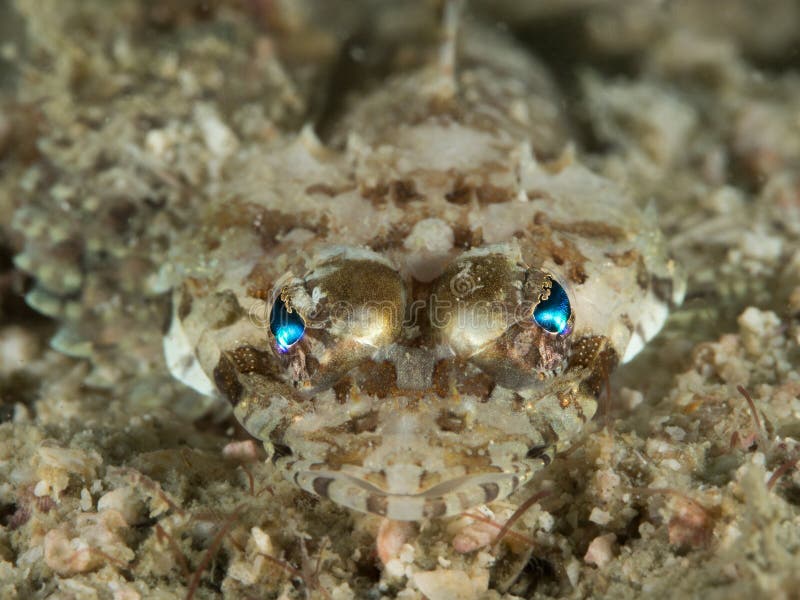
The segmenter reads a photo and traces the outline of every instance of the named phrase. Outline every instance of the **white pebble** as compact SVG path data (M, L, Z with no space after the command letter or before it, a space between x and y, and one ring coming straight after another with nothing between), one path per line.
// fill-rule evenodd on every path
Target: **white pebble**
M538 528L545 532L551 532L555 524L555 519L550 513L542 511L539 515L537 520Z
M128 525L133 525L138 521L144 505L134 487L129 486L125 486L109 491L98 499L97 506L99 512L110 510L117 511L122 517Z
M390 578L396 579L405 576L405 563L398 558L395 558L388 561L384 564L384 573Z
M6 375L25 366L29 362L35 358L39 349L37 340L31 333L18 326L10 326L0 330L0 374Z
M82 511L86 512L90 510L93 506L93 500L91 494L85 487L81 489L80 500L80 507Z
M34 488L34 495L38 497L43 497L49 495L50 491L50 484L43 480L39 480L36 484Z
M195 118L201 130L205 144L212 154L219 158L225 158L234 152L238 146L238 141L235 135L231 130L222 120L214 108L209 104L198 104L195 109Z
M612 533L594 538L590 544L584 557L584 561L588 564L593 564L600 568L604 567L614 558L613 545L616 540L616 535Z
M258 527L251 528L251 533L254 542L259 553L264 555L273 556L274 551L270 536L268 534Z
M580 563L577 559L573 557L568 563L565 569L568 578L573 588L577 587L579 580L581 567Z
M675 441L683 441L686 436L685 430L679 427L675 426L666 426L665 429L666 433Z
M590 521L600 525L605 525L609 523L611 519L611 517L609 513L597 507L594 507L591 512L589 518Z

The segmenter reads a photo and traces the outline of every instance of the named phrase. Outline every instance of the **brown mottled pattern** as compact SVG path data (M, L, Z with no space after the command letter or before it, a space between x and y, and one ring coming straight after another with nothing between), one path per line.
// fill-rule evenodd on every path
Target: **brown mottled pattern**
M559 153L569 139L559 97L540 65L501 34L486 31L458 46L459 65L454 82L433 64L402 72L353 101L322 143L308 128L279 147L252 148L253 164L242 166L231 186L205 210L182 269L188 277L176 297L175 354L194 352L200 368L175 373L199 390L211 386L197 372L210 377L251 433L288 451L275 464L303 489L355 509L403 521L445 516L506 497L580 434L609 375L633 341L645 343L663 323L665 300L674 294L673 267L634 202L620 187L584 168L576 152ZM553 333L534 320L534 309L557 283L565 288L570 304L566 327ZM304 334L291 348L277 347L268 314L276 297L305 322ZM420 48L418 56L441 55L436 48Z
M597 396L608 382L608 378L619 362L619 358L615 350L611 347L605 344L592 345L593 355L590 365L591 369L589 376L581 382L592 395Z
M237 348L229 354L237 370L242 373L255 373L266 376L277 376L278 374L275 363L270 352L264 351L249 345L245 345Z
M361 188L361 196L369 200L378 207L383 205L390 200L401 206L415 200L423 200L423 196L417 191L417 186L415 180L410 179L394 180L387 182L381 182L374 185Z
M338 433L358 434L366 432L375 432L380 422L378 411L371 411L361 415L357 416L350 419L343 424L334 428L332 430Z
M473 196L473 188L463 183L463 178L459 178L454 182L452 190L446 193L445 196L446 200L454 204L463 205L469 203Z
M478 201L483 204L490 204L508 202L513 198L515 193L514 190L508 188L504 188L489 184L482 184L475 189L475 194Z
M359 376L358 383L362 392L382 399L397 391L396 382L396 370L394 365L387 361L382 361L378 363L370 362L358 370Z
M634 249L629 249L622 252L606 252L605 255L613 261L616 266L623 267L628 267L640 260L640 253Z
M224 353L220 358L219 362L213 372L214 380L217 387L234 407L238 404L244 391L242 386L238 379L238 376L234 362L227 356Z
M606 344L606 340L600 336L589 336L573 341L571 353L569 359L569 368L587 368L592 366L600 349Z
M483 243L483 233L481 228L472 229L465 225L459 225L453 225L454 241L454 245L458 248L462 248L465 250L475 247L480 247Z
M401 247L409 233L411 228L410 224L394 224L386 230L380 232L366 243L371 249L377 252L383 252L390 249L395 249Z
M414 200L421 200L424 198L417 192L416 185L413 179L406 179L402 180L393 181L390 186L393 200L398 204L402 205Z
M250 202L232 200L232 205L220 207L208 220L209 227L205 233L208 245L212 247L216 244L226 230L241 228L251 228L257 235L263 248L267 250L275 245L278 236L287 232L300 225L310 226L318 219L310 215L288 213L281 210L266 208ZM324 226L318 230L324 236Z
M535 220L529 226L529 233L525 240L535 248L540 255L551 257L555 264L564 267L570 280L578 284L584 283L587 278L587 258L579 249L575 242L564 236L559 236L556 240L555 231L546 220Z
M353 380L349 377L345 377L332 386L336 400L340 404L344 404L350 399L350 392L354 384Z

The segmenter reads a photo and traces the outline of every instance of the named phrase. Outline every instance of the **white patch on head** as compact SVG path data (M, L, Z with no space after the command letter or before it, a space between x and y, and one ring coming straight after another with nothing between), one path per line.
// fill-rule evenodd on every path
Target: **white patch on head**
M173 377L202 394L208 396L216 396L216 387L203 370L198 360L179 319L173 314L171 326L163 341L163 348L167 366Z
M425 282L431 281L441 274L446 265L450 260L454 245L454 234L452 228L443 220L436 218L429 218L418 221L404 241L404 247L408 252L406 263L410 273L416 280Z
M534 220L537 212L542 211L542 206L534 202L509 201L497 204L489 204L472 211L469 216L469 225L471 229L481 229L486 244L493 244L500 243L513 239L514 234L521 231L525 231Z
M401 129L395 142L396 151L409 159L408 169L422 168L441 171L470 169L488 160L502 158L502 154L495 148L498 142L497 132L487 133L473 128L450 124L444 125L433 122L425 122L410 128Z

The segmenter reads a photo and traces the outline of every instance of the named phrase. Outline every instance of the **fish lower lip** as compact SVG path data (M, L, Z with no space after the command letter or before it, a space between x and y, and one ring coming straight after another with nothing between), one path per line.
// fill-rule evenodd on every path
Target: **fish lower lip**
M433 517L446 517L461 513L468 509L506 497L530 478L535 469L522 463L518 472L497 472L479 473L448 479L425 489L389 491L369 481L355 470L351 472L319 470L299 470L294 473L293 479L302 488L317 495L328 498L339 504L361 512L371 513L397 520L412 521Z

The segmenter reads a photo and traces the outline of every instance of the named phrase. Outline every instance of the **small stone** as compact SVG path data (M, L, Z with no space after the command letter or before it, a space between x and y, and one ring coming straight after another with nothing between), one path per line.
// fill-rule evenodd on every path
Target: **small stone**
M120 513L128 525L133 525L138 521L143 510L144 506L135 489L129 486L125 486L111 491L100 497L97 504L98 511L114 510Z
M589 518L590 521L600 525L606 525L610 522L611 518L609 513L597 507L594 507L591 512Z
M405 564L399 558L395 558L384 563L384 571L387 577L397 579L403 577L405 574Z
M783 243L782 239L767 232L744 232L741 237L740 246L743 255L749 258L768 263L777 261L781 256L783 248Z
M779 334L779 330L781 322L777 314L771 311L763 311L753 307L748 307L739 317L737 321L740 329L742 342L749 355L756 356L760 356L763 352L767 341L771 338L777 338Z
M476 600L488 591L488 573L471 576L460 570L437 569L432 571L414 573L412 580L417 587L429 600Z
M50 491L50 485L45 480L39 480L34 487L34 495L38 497L43 497L49 495Z
M666 426L664 429L671 438L676 441L683 441L686 436L686 431L680 427L674 426Z
M410 544L406 543L402 547L398 555L401 561L407 564L413 563L415 556L415 551L414 547Z
M607 502L611 502L618 493L621 483L621 477L611 469L602 469L597 472L596 477L596 484L599 501Z
M581 564L577 559L573 557L566 566L565 570L568 578L573 588L577 587L580 577Z
M252 440L245 440L243 441L231 442L225 445L222 451L223 456L241 462L254 462L260 460L263 453L261 446Z
M259 553L264 555L273 556L274 550L270 536L259 527L252 527L251 532L252 538Z
M616 534L610 533L594 538L591 542L584 557L584 561L588 564L593 564L602 569L613 560L614 556L613 546L616 539Z
M198 104L195 109L195 117L201 130L206 147L210 150L212 154L219 158L225 158L234 152L238 146L238 141L235 135L232 131L222 120L214 108L209 104Z
M698 502L681 496L675 496L672 503L673 513L668 523L668 533L669 543L676 547L693 548L703 547L709 543L713 529L713 523L708 513Z
M478 520L465 516L461 520L454 523L454 526L460 525L458 531L454 537L452 543L454 550L459 553L468 553L484 547L492 543L498 533L498 527L494 525L494 521L490 523ZM455 528L451 527L451 531Z
M90 510L93 506L93 500L91 494L85 487L81 489L80 503L80 507L82 511L86 512Z
M399 558L403 562L409 562L413 561L413 546L411 560L405 560L406 557L401 555L401 551L405 551L405 555L409 553L405 549L406 543L415 533L415 528L413 524L409 522L384 519L380 525L376 540L377 551L381 562L385 565L393 559Z
M624 405L628 410L632 410L639 406L644 400L644 396L642 392L628 388L622 388L620 391L620 397Z
M0 375L7 375L14 371L23 367L37 356L39 349L39 345L34 335L29 331L17 326L10 326L0 330Z
M538 528L544 532L551 532L555 524L555 519L550 513L542 511L538 516L537 521Z
M487 568L493 565L497 557L493 554L485 550L477 553L475 562L479 567L483 568Z
M35 488L34 493L39 496L50 495L57 500L59 495L69 484L71 474L86 482L94 480L97 469L102 463L102 458L94 451L88 452L78 449L69 449L42 445L38 448L34 460L36 465L36 475L40 478Z
M638 531L642 539L647 540L651 538L655 534L656 530L655 526L651 523L645 521L639 525Z
M329 593L331 600L351 600L355 598L355 594L346 581L329 591Z

